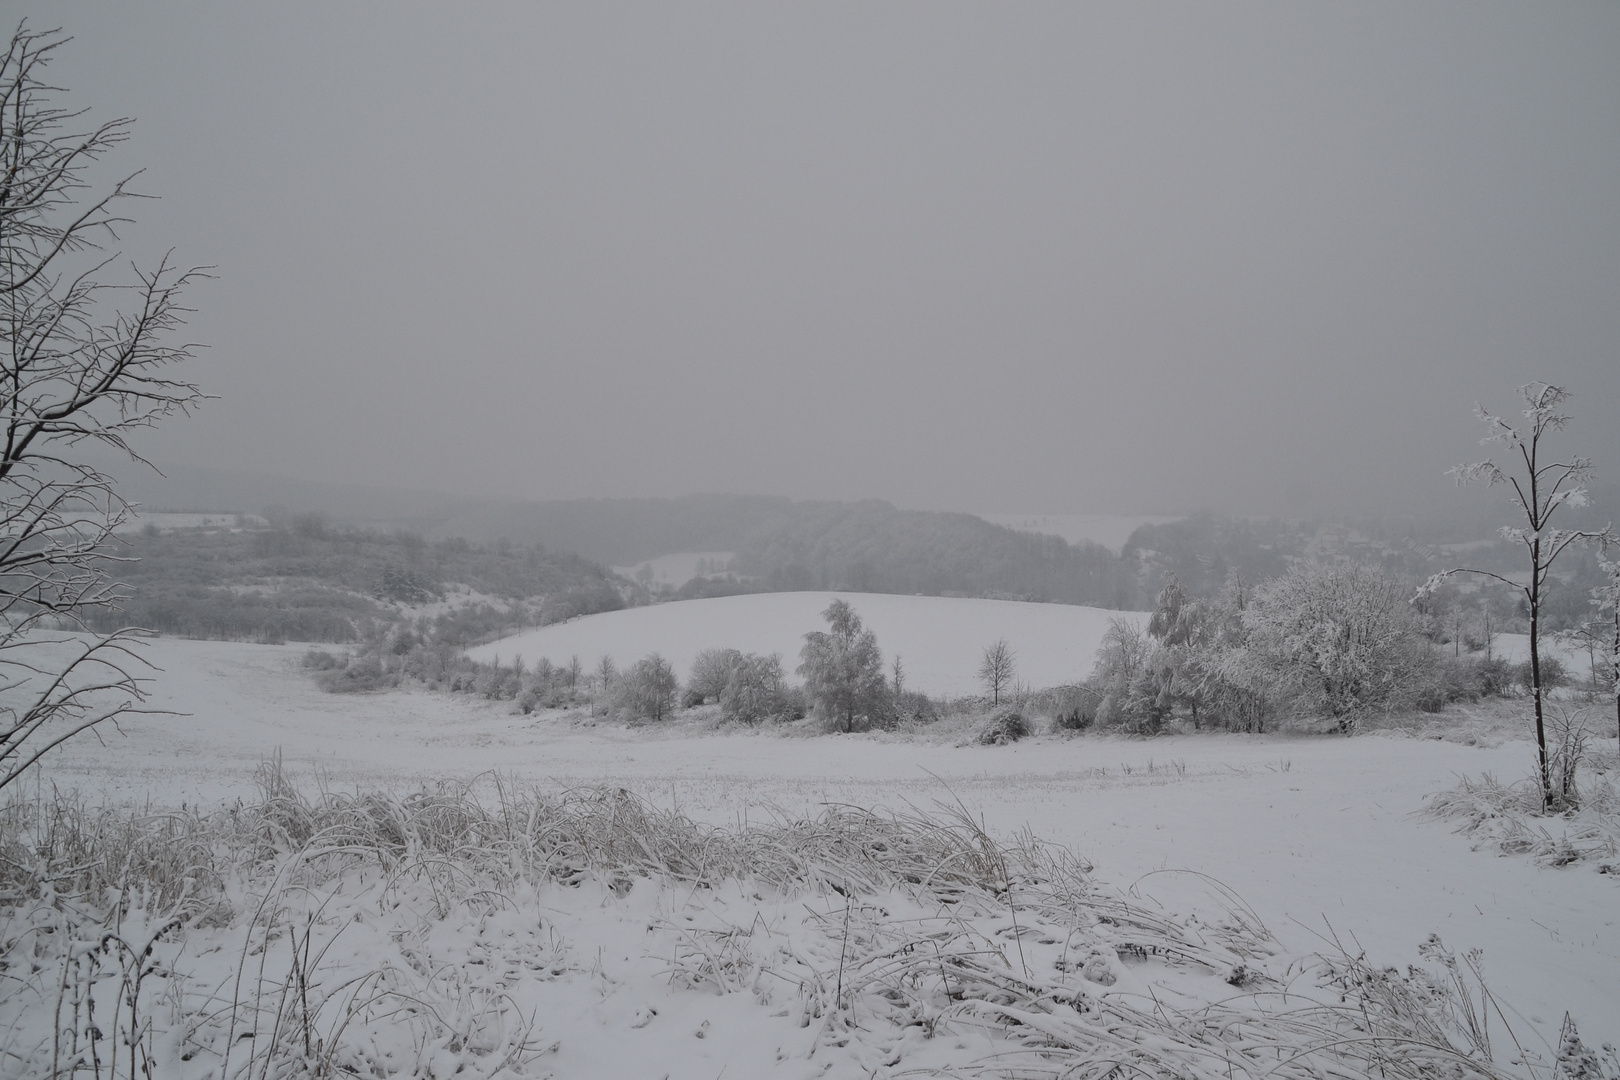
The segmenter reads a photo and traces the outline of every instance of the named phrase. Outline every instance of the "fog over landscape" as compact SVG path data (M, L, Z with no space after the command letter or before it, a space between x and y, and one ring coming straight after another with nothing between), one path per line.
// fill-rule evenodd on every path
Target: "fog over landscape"
M1620 1080L1620 114L1620 4L818 4L22 3L0 54L0 1080L720 1080Z
M1514 386L1537 379L1570 385L1580 446L1611 479L1620 467L1620 303L1619 13L1610 5L937 6L483 5L475 13L431 5L80 4L68 9L23 4L13 11L75 35L53 72L95 116L139 119L118 164L162 200L142 206L123 249L218 265L216 281L195 291L190 336L211 346L198 368L217 401L146 442L153 459L324 480L514 498L603 497L725 491L834 499L883 498L905 507L1025 514L1421 512L1455 498L1441 471L1473 454L1475 400L1507 410Z

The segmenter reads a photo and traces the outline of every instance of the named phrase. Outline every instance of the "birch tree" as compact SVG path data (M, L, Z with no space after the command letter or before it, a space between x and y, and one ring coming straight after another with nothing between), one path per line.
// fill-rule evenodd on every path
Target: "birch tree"
M805 679L805 691L823 717L846 732L855 731L857 721L878 724L889 717L889 699L887 681L883 673L882 658L873 633L865 629L860 618L846 601L834 600L822 614L830 626L827 632L806 633L798 674Z
M1477 481L1510 489L1516 522L1501 529L1501 536L1523 549L1530 570L1528 581L1521 583L1495 573L1466 567L1449 568L1431 578L1423 588L1428 591L1453 574L1471 574L1499 581L1523 595L1528 607L1531 686L1538 754L1538 769L1544 809L1551 809L1555 801L1547 747L1541 653L1542 619L1554 560L1574 545L1609 544L1615 539L1612 529L1570 530L1555 527L1552 519L1566 509L1587 506L1587 486L1592 476L1592 461L1584 457L1554 455L1546 444L1552 433L1564 429L1572 418L1562 408L1571 395L1565 387L1542 383L1530 383L1518 388L1525 405L1524 424L1517 426L1477 405L1476 415L1489 431L1481 443L1503 447L1505 462L1500 464L1493 458L1456 467L1449 472L1460 485Z

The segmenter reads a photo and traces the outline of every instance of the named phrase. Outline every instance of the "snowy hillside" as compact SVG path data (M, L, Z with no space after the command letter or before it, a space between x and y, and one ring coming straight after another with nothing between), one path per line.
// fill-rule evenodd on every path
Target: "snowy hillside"
M605 654L623 664L657 651L684 677L698 651L727 647L755 653L779 653L789 671L796 666L805 633L826 628L820 614L836 597L848 600L876 636L887 665L900 654L907 686L933 694L972 694L981 691L976 676L984 647L1004 637L1016 655L1018 680L1036 688L1078 681L1090 671L1096 650L1111 618L1144 619L1145 615L1075 606L975 599L813 592L760 594L678 602L593 615L510 637L469 651L478 660L523 658L528 663L544 658L563 664L576 655L588 663Z

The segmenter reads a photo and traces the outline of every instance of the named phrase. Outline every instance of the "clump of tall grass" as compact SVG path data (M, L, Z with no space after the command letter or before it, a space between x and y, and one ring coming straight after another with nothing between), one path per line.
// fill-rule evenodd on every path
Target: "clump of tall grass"
M1476 846L1492 849L1504 855L1526 855L1545 866L1562 866L1577 862L1620 856L1620 793L1606 776L1590 780L1578 806L1551 815L1544 811L1539 780L1532 777L1507 785L1488 773L1476 779L1462 777L1455 787L1431 795L1422 813L1438 819L1458 822L1458 831L1476 839Z
M358 1074L514 1076L547 1049L528 987L581 972L562 944L534 939L542 889L547 920L575 895L592 911L650 887L661 898L642 948L664 959L667 986L791 998L786 1013L808 1032L800 1053L852 1053L864 1072L1037 1077L1503 1077L1486 1033L1495 1010L1473 956L1460 964L1433 942L1429 969L1381 970L1343 952L1287 960L1258 918L1234 898L1211 917L1178 916L1097 883L1084 860L1026 834L996 839L960 805L894 814L847 806L730 829L708 827L617 787L544 793L493 780L483 787L448 782L405 794L303 790L274 763L262 768L258 798L208 813L98 810L55 798L15 799L0 815L0 1030L7 1031L5 1075L276 1077ZM996 1050L968 1061L943 1032L980 1032ZM196 962L212 955L212 986L181 969L188 939ZM529 942L498 966L491 943ZM335 966L333 944L345 933L346 967Z

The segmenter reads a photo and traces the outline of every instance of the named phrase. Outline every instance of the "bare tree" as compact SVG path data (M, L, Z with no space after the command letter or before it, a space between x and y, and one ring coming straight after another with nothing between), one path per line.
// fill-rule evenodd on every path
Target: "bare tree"
M1428 592L1452 574L1469 573L1499 581L1522 594L1528 603L1531 686L1538 751L1538 764L1544 809L1551 808L1555 798L1548 759L1540 649L1542 613L1554 560L1571 546L1612 542L1613 530L1565 530L1552 527L1550 519L1565 507L1579 507L1587 505L1586 485L1592 474L1591 460L1575 456L1549 461L1544 442L1550 433L1565 428L1571 417L1561 409L1571 394L1563 387L1535 382L1518 388L1526 406L1523 414L1528 424L1522 429L1476 405L1476 415L1490 430L1482 442L1507 446L1511 472L1489 459L1457 467L1450 471L1460 484L1482 479L1486 484L1512 487L1512 502L1525 524L1502 527L1502 537L1525 548L1531 571L1529 582L1521 584L1497 574L1466 567L1451 568L1432 577L1423 589Z
M999 705L999 695L1013 680L1015 669L1015 656L1005 639L999 639L984 650L978 674L980 680L991 694L993 707Z
M618 672L611 655L603 654L597 663L593 672L597 685L598 691L605 694L609 691L611 684L618 678Z
M74 734L140 709L144 696L134 629L96 636L86 632L86 616L98 609L115 608L128 592L108 575L119 560L110 541L131 511L108 477L83 459L85 449L99 446L145 464L125 440L131 433L192 407L204 398L196 386L171 376L171 366L192 356L193 346L168 342L185 318L180 295L201 271L178 271L166 257L148 271L131 265L125 278L115 278L117 229L131 220L121 213L135 195L129 176L98 192L90 179L104 156L129 136L130 119L90 125L84 112L59 105L63 91L46 81L46 67L67 38L61 31L34 31L21 23L0 60L0 402L4 431L0 454L0 789Z

